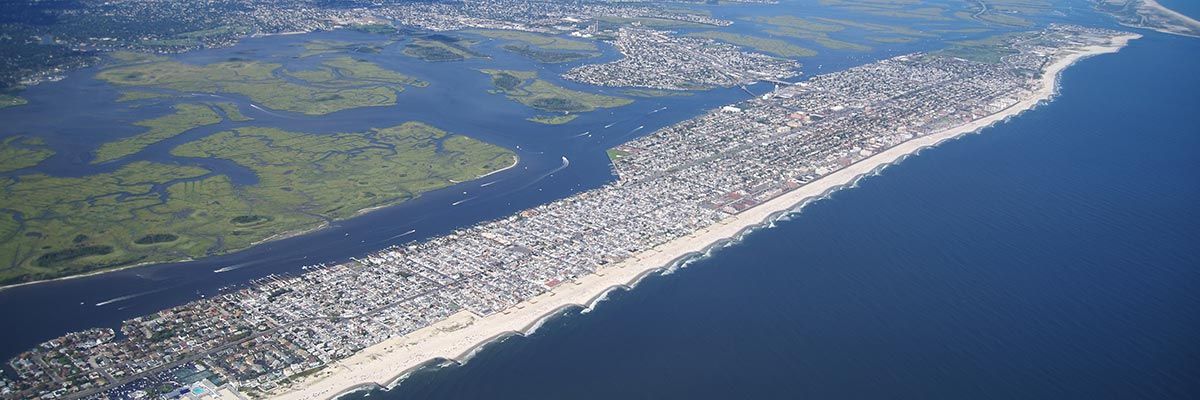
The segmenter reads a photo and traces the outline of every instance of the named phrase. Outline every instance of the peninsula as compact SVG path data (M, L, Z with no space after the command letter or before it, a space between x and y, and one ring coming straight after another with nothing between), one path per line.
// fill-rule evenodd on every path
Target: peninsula
M526 333L565 308L590 306L614 288L632 286L644 275L679 264L733 241L753 229L920 150L1000 122L1053 97L1060 72L1084 57L1117 51L1137 34L1054 24L1042 31L1006 36L993 43L1000 57L970 60L947 53L909 54L813 78L755 99L717 109L617 147L614 167L620 177L615 183L423 242L392 247L343 264L310 266L301 276L268 278L255 286L125 321L120 339L112 329L94 329L65 335L13 358L8 364L20 377L2 386L12 388L3 398L29 398L51 393L64 398L118 397L162 390L164 375L197 377L189 386L166 388L240 394L253 398L328 399L356 389L393 385L409 371L439 360L465 360L480 346L503 336Z
M1200 21L1181 13L1163 6L1155 0L1094 0L1098 9L1114 16L1121 24L1132 27L1150 29L1164 33L1194 37L1200 37Z

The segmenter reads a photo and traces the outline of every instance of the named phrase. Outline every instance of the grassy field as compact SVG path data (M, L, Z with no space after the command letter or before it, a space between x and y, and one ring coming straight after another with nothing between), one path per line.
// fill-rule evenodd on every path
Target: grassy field
M584 112L591 111L601 108L613 108L631 104L632 100L620 97L608 96L577 91L561 87L537 78L536 72L529 71L496 70L484 69L480 71L491 76L495 93L505 94L508 98L536 109L552 112Z
M423 38L416 38L404 47L403 54L426 61L434 62L457 61L473 58L487 57L468 48L476 42L453 38L442 35L435 35L444 40Z
M703 31L686 34L688 36L714 39L736 45L749 48L774 55L789 58L806 57L815 56L817 52L809 49L794 45L782 40L732 33L716 31Z
M176 156L225 158L252 169L260 179L256 185L234 186L228 178L202 168L135 161L111 173L71 178L32 174L0 179L0 260L0 285L51 278L138 263L200 257L240 249L282 233L312 228L325 221L347 218L363 209L399 203L423 193L509 166L516 156L508 150L460 135L452 135L419 122L366 132L337 134L300 134L268 128L244 128L221 133L179 146L172 151Z
M143 100L152 99L167 98L172 97L172 95L165 93L141 90L125 90L127 91L122 91L120 97L116 100L119 102L125 102Z
M549 125L559 125L569 123L579 116L575 114L569 114L567 115L541 115L528 118L526 119L529 121Z
M134 154L153 144L176 136L192 129L221 122L221 117L208 106L197 104L179 104L174 107L174 113L152 119L141 121L133 124L147 129L146 131L133 136L102 144L96 151L91 163L96 164L110 161Z
M510 44L502 47L506 50L529 58L541 63L557 63L570 62L598 56L601 53L589 52L559 51L551 50L542 50L526 44L516 45L518 44Z
M384 69L375 64L346 57L326 59L318 70L310 71L285 71L280 64L251 61L230 61L204 65L188 64L156 58L115 67L99 72L98 78L120 86L159 88L182 92L229 93L242 95L261 105L274 109L314 115L320 115L357 107L394 105L398 93L405 86L423 86L425 83L394 71ZM303 82L290 81L278 75L287 73Z
M0 109L27 104L27 100L21 97L5 94L0 94Z
M1005 44L1009 37L1008 35L999 35L983 39L970 41L962 41L950 42L954 45L943 50L933 53L939 55L951 57L955 57L978 62L989 63L999 63L1003 56L1018 53Z
M775 15L773 16L765 16L746 18L749 20L779 27L789 27L800 31L814 33L823 33L838 32L844 30L844 27L836 23L832 23L828 21L819 21L815 18L809 19L787 15Z
M830 36L829 33L842 31L846 28L832 20L807 19L793 16L781 15L780 16L762 17L751 18L750 20L774 26L766 32L772 35L797 38L811 41L827 49L841 50L868 51L872 48L868 46L836 39ZM808 51L815 55L816 51L805 49Z
M40 139L35 137L19 136L11 136L0 141L0 173L13 171L19 169L31 167L54 155L55 152L45 147L45 143Z
M616 149L609 149L605 151L611 162L614 162L629 155L629 153L625 151Z
M566 38L546 34L522 31L506 30L468 30L464 32L509 42L518 42L533 46L543 50L573 51L588 52L600 52L595 44L589 41Z
M382 52L384 48L396 42L391 40L358 43L334 40L311 40L300 45L303 49L297 57L304 58L321 55L343 53L374 54Z

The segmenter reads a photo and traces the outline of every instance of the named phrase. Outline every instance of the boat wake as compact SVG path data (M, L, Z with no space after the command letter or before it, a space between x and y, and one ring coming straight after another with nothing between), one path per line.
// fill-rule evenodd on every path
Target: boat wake
M390 237L387 239L388 241L402 237L407 236L416 232L416 230L414 229L403 233Z
M131 294L110 299L100 302L93 304L97 307L102 307L111 304L126 301L143 296L160 292L171 289L175 287L165 287L148 291Z
M232 265L217 269L212 272L216 273L221 273L228 272L244 268L254 264L253 262L246 262Z

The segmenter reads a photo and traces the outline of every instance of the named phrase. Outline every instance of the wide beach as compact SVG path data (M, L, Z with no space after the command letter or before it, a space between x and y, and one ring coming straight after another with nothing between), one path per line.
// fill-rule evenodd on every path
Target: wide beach
M893 147L725 220L707 229L641 253L629 260L600 270L595 274L559 286L552 291L503 312L486 317L480 317L464 311L438 323L405 336L392 339L371 347L350 358L332 365L275 397L283 399L319 399L332 398L358 388L393 385L409 371L438 359L465 360L481 345L508 335L522 334L536 328L540 322L568 307L581 307L591 304L614 287L628 287L649 273L701 254L713 248L735 240L741 235L832 191L851 185L863 176L874 174L882 168L926 148L981 129L1025 111L1054 96L1060 72L1082 58L1116 51L1138 35L1116 37L1110 45L1089 47L1059 59L1045 68L1039 87L1029 97L1002 111L957 127L919 137Z

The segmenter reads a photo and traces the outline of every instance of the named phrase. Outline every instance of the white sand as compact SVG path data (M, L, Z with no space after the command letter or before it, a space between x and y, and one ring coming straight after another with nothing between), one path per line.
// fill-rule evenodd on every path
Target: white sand
M273 397L280 399L328 399L355 390L374 387L390 387L412 370L436 359L464 360L483 344L508 335L521 335L538 326L542 321L566 308L587 306L614 287L629 287L645 275L706 251L712 246L719 246L755 227L760 226L791 211L808 200L821 197L834 190L851 185L859 179L921 150L968 133L974 132L1034 107L1055 94L1058 76L1062 70L1084 57L1115 52L1139 35L1117 37L1110 46L1092 46L1059 60L1048 67L1035 94L1003 111L958 127L916 138L879 153L743 212L708 229L646 251L627 261L603 268L596 273L561 285L553 290L503 312L484 318L463 310L445 320L402 337L394 338L369 348L347 359L329 366L317 374Z
M1178 25L1174 26L1170 25L1157 27L1148 26L1146 27L1160 32L1171 34L1177 34L1186 36L1199 37L1194 33L1200 30L1200 22L1186 15L1163 6L1155 0L1143 0L1141 7L1145 13L1152 16L1156 13L1167 18L1174 20ZM1140 11L1139 14L1144 14Z

